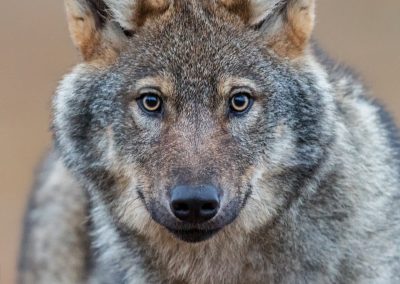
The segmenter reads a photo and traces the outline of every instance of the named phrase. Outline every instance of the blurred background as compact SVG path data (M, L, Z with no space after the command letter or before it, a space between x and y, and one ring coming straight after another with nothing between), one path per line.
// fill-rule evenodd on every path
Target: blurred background
M0 283L6 284L15 282L17 261L24 209L33 180L34 171L38 162L50 145L51 137L49 132L50 110L50 100L59 80L79 59L69 39L64 13L63 1L59 0L22 1L2 0L0 13L0 180L2 184L0 191ZM373 0L318 0L316 37L322 46L335 58L351 66L362 75L376 97L382 100L400 123L400 0L377 1Z

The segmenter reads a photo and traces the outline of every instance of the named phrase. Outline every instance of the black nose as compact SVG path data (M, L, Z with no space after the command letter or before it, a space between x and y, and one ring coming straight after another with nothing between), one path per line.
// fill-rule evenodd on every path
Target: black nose
M178 186L172 189L170 206L172 211L177 218L183 221L193 223L199 223L207 221L213 218L218 212L220 203L217 189L212 186Z

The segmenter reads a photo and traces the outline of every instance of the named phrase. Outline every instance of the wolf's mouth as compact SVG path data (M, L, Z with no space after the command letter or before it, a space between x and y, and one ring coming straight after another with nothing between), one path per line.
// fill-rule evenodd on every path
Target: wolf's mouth
M235 197L225 204L220 210L219 214L207 222L197 223L184 222L177 220L166 206L161 205L157 199L151 199L146 206L153 220L164 228L176 238L189 243L196 243L208 240L221 230L233 222L239 214L242 207L243 202L241 198Z
M208 230L201 230L197 229L185 230L176 230L168 229L172 234L181 240L191 243L195 243L207 240L208 239L215 235L219 230L220 229Z

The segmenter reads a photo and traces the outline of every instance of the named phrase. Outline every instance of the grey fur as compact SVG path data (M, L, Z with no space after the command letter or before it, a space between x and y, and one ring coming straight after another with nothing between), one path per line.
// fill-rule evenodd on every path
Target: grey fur
M283 49L264 42L271 38L265 25L274 25L274 35L287 18L267 13L268 21L257 23L257 27L246 25L245 16L236 16L213 1L175 0L165 13L149 19L124 41L115 60L104 65L88 62L78 65L61 83L54 101L54 149L42 172L28 211L21 260L21 283L392 283L400 283L400 149L397 129L385 111L371 99L358 79L344 68L333 64L316 48L307 45L300 55L291 52L285 57L280 53ZM168 192L176 183L216 183L225 194L221 212L208 223L193 228L174 219L168 207ZM136 103L138 85L148 83L160 82L165 97L165 111L157 116L147 116ZM256 97L253 107L242 117L227 113L225 86L238 83L252 88ZM178 239L169 229L219 230L211 239L197 243L189 243ZM274 13L282 12L309 1L289 0L274 4ZM279 17L279 24L270 22Z

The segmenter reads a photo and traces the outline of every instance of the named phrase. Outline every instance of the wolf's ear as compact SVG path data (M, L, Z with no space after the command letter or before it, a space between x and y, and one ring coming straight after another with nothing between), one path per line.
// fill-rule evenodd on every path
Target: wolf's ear
M314 27L315 11L315 0L219 0L228 10L238 15L249 25L258 30L265 36L266 44L278 54L285 57L294 58L301 56L307 47Z
M126 38L136 31L140 26L144 24L147 18L157 15L166 11L169 6L171 0L65 0L68 23L72 39L74 43L80 51L85 61L87 61L99 58L106 58L116 54L126 41Z

